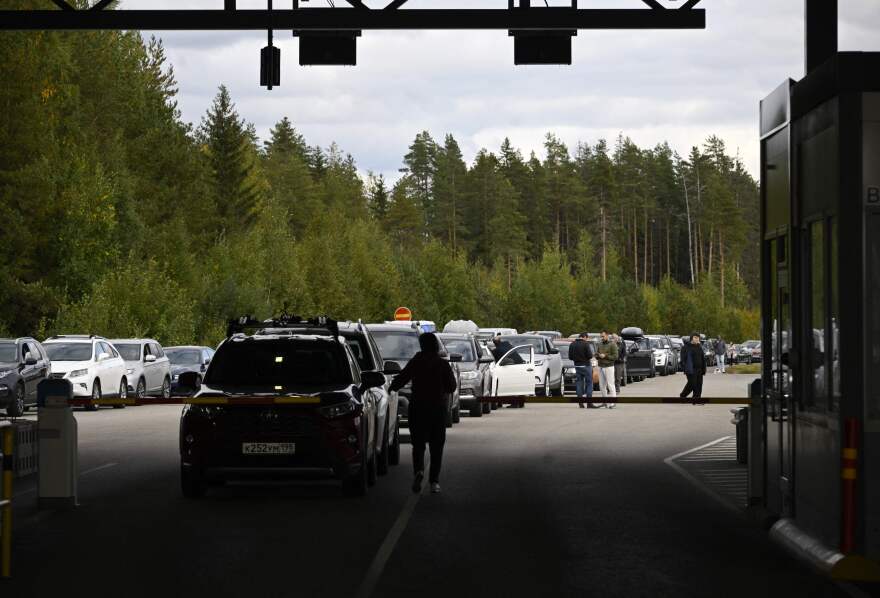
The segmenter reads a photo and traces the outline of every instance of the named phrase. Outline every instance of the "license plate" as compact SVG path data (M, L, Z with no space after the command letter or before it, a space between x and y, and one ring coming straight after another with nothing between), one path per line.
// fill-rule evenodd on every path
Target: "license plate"
M267 443L254 442L250 443L242 443L242 454L267 455L291 455L295 453L295 443Z

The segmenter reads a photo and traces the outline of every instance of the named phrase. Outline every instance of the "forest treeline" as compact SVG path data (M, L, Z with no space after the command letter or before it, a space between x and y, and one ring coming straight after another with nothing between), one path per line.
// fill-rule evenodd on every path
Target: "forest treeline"
M639 325L651 331L683 333L696 329L737 340L757 336L757 184L719 138L711 137L682 158L666 144L642 149L625 137L570 148L548 133L542 153L525 156L506 140L497 151L482 150L467 164L454 137L419 133L403 157L399 180L360 174L354 159L334 144L323 148L309 144L285 116L263 141L241 116L223 85L197 125L184 123L176 103L177 84L160 42L132 32L3 33L0 48L0 300L0 334L92 333L114 336L152 336L165 343L217 342L229 317L245 313L267 316L287 304L292 312L369 320L387 320L398 305L409 305L418 317L439 322L467 317L481 324L570 331Z

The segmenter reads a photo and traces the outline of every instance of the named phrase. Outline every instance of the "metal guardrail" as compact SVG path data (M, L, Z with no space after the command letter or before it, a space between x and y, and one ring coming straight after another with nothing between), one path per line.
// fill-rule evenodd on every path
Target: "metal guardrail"
M12 492L14 457L14 439L15 429L10 422L0 421L0 439L2 439L2 491L0 491L0 538L0 577L8 579L11 575L12 525Z

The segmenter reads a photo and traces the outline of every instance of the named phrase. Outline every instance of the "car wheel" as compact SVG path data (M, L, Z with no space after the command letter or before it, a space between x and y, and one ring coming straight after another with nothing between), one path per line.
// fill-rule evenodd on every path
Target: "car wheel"
M123 377L120 382L118 394L118 398L123 400L127 399L127 380ZM122 409L126 407L123 403L119 405L113 405L114 409Z
M162 386L161 395L163 399L169 399L171 395L171 382L169 377L165 377L164 381Z
M492 404L487 402L481 402L481 410L483 414L490 414L492 410Z
M25 398L25 392L23 384L20 383L16 385L15 392L12 402L8 405L6 410L9 417L20 417L26 409L24 404Z
M207 490L207 484L201 471L194 467L185 467L181 466L181 488L183 497L193 499L204 497Z
M357 473L346 477L342 483L343 493L347 496L366 496L368 489L368 471L369 467L366 455L366 439L364 439L361 452L361 461L359 469Z
M476 404L469 409L469 413L470 417L482 417L485 411L482 403L477 402Z
M460 406L457 405L454 409L453 412L453 423L455 424L460 423L461 417L461 413Z
M383 437L383 445L382 450L379 454L377 460L377 467L376 467L378 475L386 475L389 470L389 455L390 451L389 432L389 425L387 415Z
M548 397L550 396L551 390L549 379L549 373L543 381L543 385L540 391L541 396Z
M400 460L400 439L399 426L395 426L394 438L390 447L389 458L389 464L395 466L399 464Z
M560 379L559 386L555 389L551 389L551 393L552 395L557 397L564 396L564 383L562 379Z
M91 399L94 401L98 401L102 399L102 392L100 382L97 378L93 383L92 394ZM86 410L91 411L97 411L100 406L93 404L86 407Z
M140 378L135 391L136 395L135 395L137 399L144 399L146 396L146 386L144 378Z

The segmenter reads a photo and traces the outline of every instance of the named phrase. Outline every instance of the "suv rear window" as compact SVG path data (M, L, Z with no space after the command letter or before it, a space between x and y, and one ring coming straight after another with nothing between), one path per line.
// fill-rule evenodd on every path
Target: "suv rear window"
M263 388L273 391L282 390L313 390L329 387L343 386L352 383L352 373L341 347L332 342L301 341L292 339L241 341L226 342L215 354L205 379L205 385L222 387Z
M55 361L90 361L93 357L92 342L86 343L49 343L44 346L50 360Z
M383 359L388 360L407 361L413 358L420 350L418 338L419 335L408 332L384 331L371 331L375 341L378 345Z

